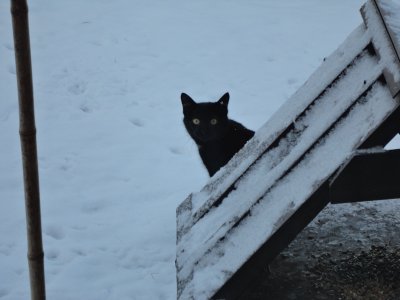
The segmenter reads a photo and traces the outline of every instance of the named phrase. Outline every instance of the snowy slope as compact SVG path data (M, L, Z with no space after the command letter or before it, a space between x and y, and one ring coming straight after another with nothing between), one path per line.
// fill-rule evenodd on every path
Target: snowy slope
M165 1L157 0L139 1L117 0L57 1L43 0L30 3L31 38L37 121L47 288L49 299L174 299L176 295L175 268L175 208L189 193L200 189L208 178L196 152L196 148L183 129L179 94L184 91L201 100L215 100L226 91L231 92L230 115L253 130L259 128L306 79L328 54L332 52L356 26L362 22L358 10L363 1L283 1L242 0L234 1ZM26 254L25 219L18 131L18 113L9 1L0 1L0 299L27 299L29 294Z

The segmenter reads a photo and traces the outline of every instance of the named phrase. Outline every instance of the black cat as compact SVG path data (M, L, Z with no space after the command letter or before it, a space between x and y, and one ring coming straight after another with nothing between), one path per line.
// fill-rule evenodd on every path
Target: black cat
M183 122L189 134L197 144L201 158L211 177L222 167L244 146L247 141L253 137L254 132L246 128L241 124L235 121L228 119L228 111L229 93L224 94L217 102L196 103L191 97L182 92L181 97L184 117Z

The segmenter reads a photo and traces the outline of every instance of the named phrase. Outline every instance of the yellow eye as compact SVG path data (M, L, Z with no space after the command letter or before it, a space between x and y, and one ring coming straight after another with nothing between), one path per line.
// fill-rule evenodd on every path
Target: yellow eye
M198 125L200 124L200 120L196 118L195 118L192 120L193 124Z
M213 118L215 119L211 119L210 121L211 125L216 125L218 121L216 120L218 119Z

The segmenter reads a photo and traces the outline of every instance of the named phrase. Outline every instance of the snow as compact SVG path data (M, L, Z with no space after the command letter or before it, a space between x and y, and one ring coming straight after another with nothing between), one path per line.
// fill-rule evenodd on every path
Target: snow
M30 1L31 38L42 206L43 235L48 299L77 299L176 299L175 248L175 209L190 192L198 190L208 181L207 172L201 164L196 147L184 130L179 95L183 90L199 100L215 100L226 91L231 93L230 116L253 129L259 129L273 114L302 84L320 64L362 21L358 11L363 1L326 1L322 4L318 0L284 1L241 0L235 1L186 1L78 0ZM18 112L14 58L9 1L0 1L0 300L29 299L29 285L26 254L25 218L18 125ZM360 28L353 34L360 35Z
M400 47L400 1L398 0L380 0L380 6L384 9L386 13L389 13L385 16L385 20L387 24L394 34L396 39L397 45L397 47Z
M371 33L372 39L377 48L379 54L385 62L386 67L394 78L394 81L398 83L400 82L400 71L398 67L400 62L394 50L390 41L387 37L386 29L385 28L378 13L377 14L373 2L367 2L365 5L365 11L364 9L367 24L370 29L371 27ZM394 3L393 9L398 8ZM395 31L396 33L398 29L394 27Z

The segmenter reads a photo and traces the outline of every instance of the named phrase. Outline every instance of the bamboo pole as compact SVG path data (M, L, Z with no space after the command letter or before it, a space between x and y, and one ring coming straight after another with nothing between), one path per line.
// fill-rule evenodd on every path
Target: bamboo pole
M24 179L25 199L28 249L28 259L30 279L31 295L31 300L43 300L46 298L45 293L44 258L42 241L40 205L39 183L37 153L35 120L31 62L29 34L28 9L26 0L11 0L11 10L13 26L14 42L18 92L19 98L20 134Z

